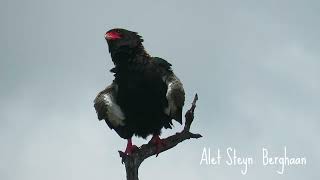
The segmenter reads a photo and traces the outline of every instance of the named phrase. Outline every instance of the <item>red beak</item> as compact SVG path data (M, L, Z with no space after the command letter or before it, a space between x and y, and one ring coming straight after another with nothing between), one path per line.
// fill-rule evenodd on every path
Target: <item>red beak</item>
M121 37L119 33L115 32L107 32L105 35L105 39L110 40L120 39Z

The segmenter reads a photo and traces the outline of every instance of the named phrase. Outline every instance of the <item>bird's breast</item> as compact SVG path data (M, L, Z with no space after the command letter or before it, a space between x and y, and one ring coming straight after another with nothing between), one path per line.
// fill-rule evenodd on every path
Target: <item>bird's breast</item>
M128 71L126 74L122 74L119 83L118 100L120 105L127 109L136 109L137 107L140 109L145 109L143 108L149 109L154 106L158 108L164 106L166 99L166 92L167 88L165 83L162 81L161 77L154 74L153 73L141 72Z

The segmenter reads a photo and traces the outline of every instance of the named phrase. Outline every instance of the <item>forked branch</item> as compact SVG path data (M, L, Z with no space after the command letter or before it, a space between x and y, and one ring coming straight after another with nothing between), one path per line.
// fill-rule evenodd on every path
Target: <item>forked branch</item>
M151 143L142 145L139 149L129 156L124 153L121 151L119 151L119 154L122 159L122 163L124 163L126 168L127 180L138 180L138 169L140 165L144 160L153 155L156 155L168 150L174 147L181 142L185 141L185 140L193 138L197 139L201 137L203 137L199 134L195 134L190 132L190 128L192 123L194 119L194 111L196 107L196 103L198 99L198 95L196 94L193 100L191 108L186 112L185 117L185 123L184 128L182 131L175 134L164 139L163 140L167 146L163 146L159 149L157 149L155 145Z

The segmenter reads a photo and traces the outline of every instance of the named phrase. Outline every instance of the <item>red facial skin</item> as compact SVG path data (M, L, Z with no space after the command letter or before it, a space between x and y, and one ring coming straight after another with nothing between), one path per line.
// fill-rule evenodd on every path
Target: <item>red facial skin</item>
M109 32L108 31L105 35L105 39L108 40L113 40L120 39L121 38L120 33L113 31Z

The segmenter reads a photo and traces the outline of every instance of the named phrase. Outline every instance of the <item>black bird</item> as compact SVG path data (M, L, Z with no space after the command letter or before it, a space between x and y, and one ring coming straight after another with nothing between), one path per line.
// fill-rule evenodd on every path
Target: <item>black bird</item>
M157 148L161 146L165 145L159 137L162 127L171 128L173 118L182 125L182 110L185 99L185 95L182 83L175 75L171 68L171 64L162 58L150 56L145 50L142 43L144 39L135 32L123 29L117 28L105 32L105 38L108 44L110 54L115 67L110 70L114 75L115 79L111 84L98 94L94 101L94 106L96 110L99 120L104 120L110 128L115 130L120 137L129 140L125 152L130 155L136 146L133 146L131 139L133 135L144 138L152 134L153 136L150 142L156 144Z

